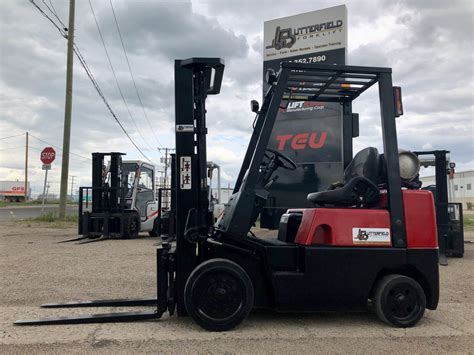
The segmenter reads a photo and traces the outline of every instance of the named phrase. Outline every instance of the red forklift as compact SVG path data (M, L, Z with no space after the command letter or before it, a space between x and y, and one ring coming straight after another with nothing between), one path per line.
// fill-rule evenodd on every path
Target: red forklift
M400 171L395 117L401 109L400 97L392 85L391 68L291 63L282 63L279 72L268 71L266 77L269 86L260 109L255 101L251 107L257 114L255 125L233 194L223 214L215 223L210 212L206 170L206 97L219 94L225 62L218 58L191 58L175 61L176 151L172 166L174 185L171 209L175 212L173 231L177 244L163 244L157 251L157 297L145 299L86 301L48 304L44 307L83 307L151 305L156 307L148 311L89 315L16 321L20 325L59 324L132 321L160 318L165 311L180 316L190 316L202 327L211 331L226 331L240 324L254 308L263 308L283 312L346 311L365 311L371 305L381 320L395 327L411 327L418 323L426 309L437 309L439 294L438 249L435 210L432 193L415 188L400 177ZM352 101L374 84L378 84L382 127L383 155L371 146L356 154L346 167L343 181L332 185L328 190L315 193L308 191L308 199L315 207L289 210L282 216L278 233L272 238L262 238L250 231L265 203L272 185L278 178L278 169L294 170L297 166L290 158L277 151L266 149L278 110L290 103L292 99L340 103L346 111L352 111Z

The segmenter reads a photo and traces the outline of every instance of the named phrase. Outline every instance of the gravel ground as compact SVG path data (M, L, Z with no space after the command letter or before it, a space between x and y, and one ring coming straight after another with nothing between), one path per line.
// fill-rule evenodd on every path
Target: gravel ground
M164 316L161 320L131 323L50 326L44 327L14 327L12 321L22 318L34 318L52 315L98 312L98 309L41 309L36 306L42 303L63 300L154 296L155 290L155 239L144 237L136 240L107 241L85 245L57 244L53 242L76 236L74 228L59 229L19 222L1 222L0 229L0 353L136 353L309 353L321 352L358 353L372 353L391 352L395 353L471 352L474 347L474 244L466 244L466 253L464 259L449 259L449 266L441 268L441 298L438 310L428 311L417 327L410 329L394 329L383 324L371 313L278 314L271 312L254 312L243 324L233 331L221 333L209 333L194 324L190 319ZM474 240L474 233L469 232L466 239ZM113 311L104 307L99 312Z

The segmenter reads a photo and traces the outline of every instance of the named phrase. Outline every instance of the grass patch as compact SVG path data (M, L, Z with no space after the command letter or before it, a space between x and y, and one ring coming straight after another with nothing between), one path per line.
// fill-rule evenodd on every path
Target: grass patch
M25 206L40 205L42 204L42 200L31 200L33 201L22 202L18 202L0 201L0 207L18 207ZM47 200L45 204L49 205L53 204L57 205L59 204L59 200ZM67 204L78 204L78 202L77 202L69 200L68 199Z
M463 218L464 226L464 230L469 231L474 231L474 216L470 214L464 214Z
M64 219L60 219L57 213L58 212L48 212L48 213L32 218L26 220L24 221L33 222L55 223L57 222L72 223L77 223L78 218L77 214L70 214L66 215Z
M69 214L63 219L59 219L57 212L49 212L37 217L32 218L18 221L22 224L27 228L37 227L56 228L62 229L69 228L73 228L77 227L78 218L77 214Z

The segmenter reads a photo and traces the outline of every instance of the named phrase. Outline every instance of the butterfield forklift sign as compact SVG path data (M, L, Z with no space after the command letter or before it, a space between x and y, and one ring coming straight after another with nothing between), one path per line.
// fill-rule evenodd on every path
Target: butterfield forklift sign
M190 190L192 186L191 183L192 162L190 156L182 156L180 159L180 188L184 190Z
M303 63L313 63L324 62L328 59L324 52L340 49L345 51L347 40L347 11L345 5L325 9L268 21L264 22L264 61L287 58L298 56L310 56L301 58ZM313 55L319 52L323 52L318 55Z
M352 147L352 137L343 141L343 123L342 106L338 103L323 102L299 99L295 93L289 101L283 101L274 125L268 147L281 152L293 160L298 165L295 171L284 170L278 172L279 178L272 186L268 200L261 217L262 227L278 228L280 216L289 208L297 208L312 207L306 198L308 192L314 192L326 189L330 184L343 178L344 160L349 161L351 157L343 157L347 147ZM281 61L312 64L335 64L344 65L346 60L347 34L347 10L345 5L328 8L264 22L263 75L264 80L263 87L265 93L268 87L264 77L267 69L279 70Z

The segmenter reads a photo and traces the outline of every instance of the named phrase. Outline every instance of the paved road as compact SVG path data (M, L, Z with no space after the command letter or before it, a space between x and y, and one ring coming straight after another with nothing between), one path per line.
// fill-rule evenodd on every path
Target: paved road
M35 205L31 206L12 206L4 207L0 208L0 221L8 221L28 219L37 217L41 215L41 205ZM58 212L58 205L45 205L44 213L48 213L53 211ZM73 214L77 213L77 205L67 205L67 214Z

